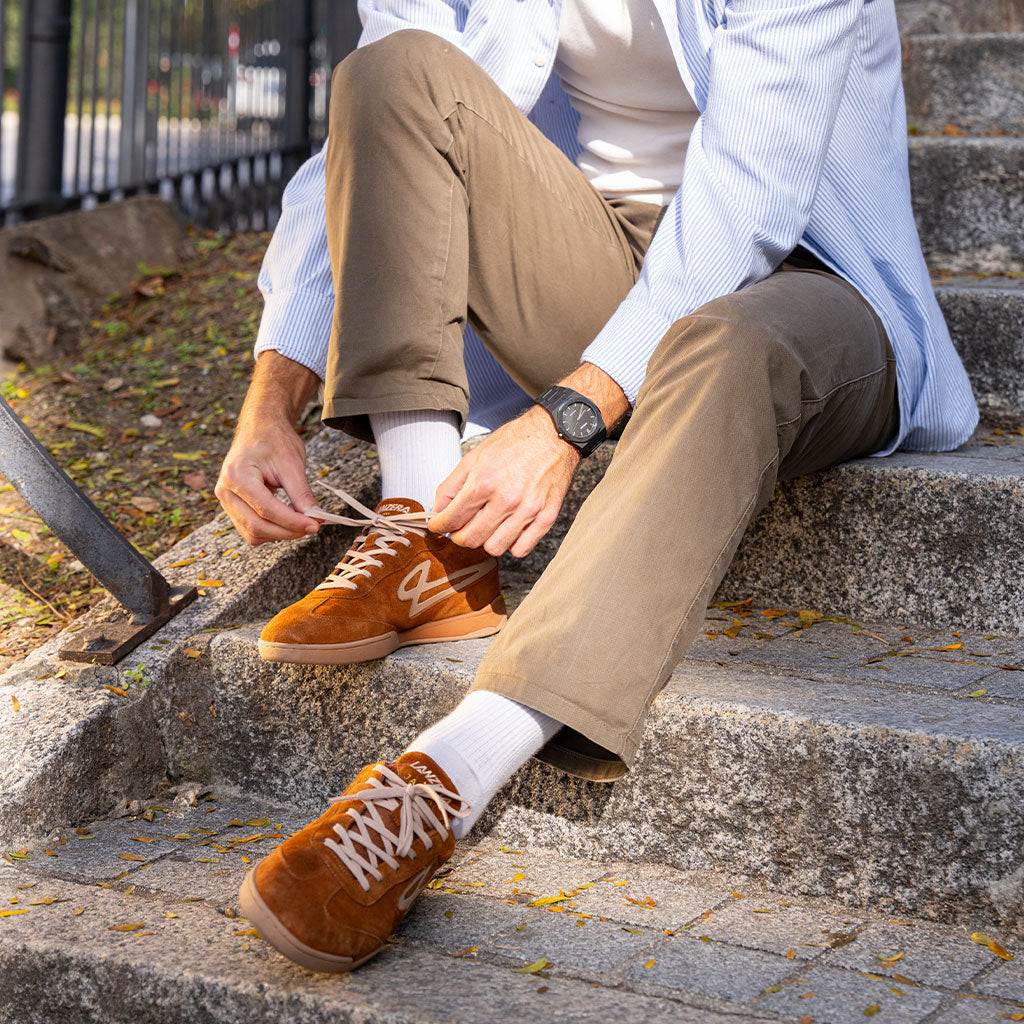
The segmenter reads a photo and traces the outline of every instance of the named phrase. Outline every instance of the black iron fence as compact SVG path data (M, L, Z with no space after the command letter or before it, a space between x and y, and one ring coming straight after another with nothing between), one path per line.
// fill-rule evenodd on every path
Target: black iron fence
M331 68L355 46L359 25L355 0L0 0L0 81L4 98L0 132L0 225L148 192L174 199L187 217L207 226L239 229L271 227L277 218L282 188L294 169L325 137Z

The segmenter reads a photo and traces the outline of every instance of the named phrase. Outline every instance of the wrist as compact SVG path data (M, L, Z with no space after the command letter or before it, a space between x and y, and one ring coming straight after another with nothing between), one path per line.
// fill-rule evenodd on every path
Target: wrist
M239 426L248 425L251 420L254 426L265 426L267 422L283 422L289 426L294 425L310 400L316 393L321 383L320 378L305 366L269 349L262 353L258 359L239 419Z

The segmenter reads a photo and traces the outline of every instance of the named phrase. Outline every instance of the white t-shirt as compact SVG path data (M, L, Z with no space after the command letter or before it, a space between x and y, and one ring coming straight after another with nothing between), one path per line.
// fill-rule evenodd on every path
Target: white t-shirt
M610 198L625 198L666 205L680 186L687 142L699 113L680 76L664 26L652 0L563 0L558 51L555 68L580 119L578 138L583 149L577 164L599 192Z

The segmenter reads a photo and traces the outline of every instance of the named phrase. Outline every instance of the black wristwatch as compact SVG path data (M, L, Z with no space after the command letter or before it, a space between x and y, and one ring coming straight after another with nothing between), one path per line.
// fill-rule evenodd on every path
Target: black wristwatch
M537 404L543 407L551 416L559 435L579 450L583 458L591 455L607 437L607 430L599 409L594 402L572 389L556 385L548 388L537 398Z

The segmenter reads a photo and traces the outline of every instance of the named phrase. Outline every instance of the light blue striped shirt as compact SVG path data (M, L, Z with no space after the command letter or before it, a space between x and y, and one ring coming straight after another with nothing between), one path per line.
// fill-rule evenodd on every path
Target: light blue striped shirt
M639 280L581 357L605 370L634 402L653 350L673 323L709 301L766 278L799 242L861 290L885 324L896 356L901 417L899 434L887 449L947 450L965 442L977 424L977 405L931 288L911 208L899 42L893 0L655 0L684 83L701 112L687 148L683 179L648 250ZM475 59L522 111L572 160L578 151L575 115L552 67L558 45L560 0L358 0L364 28L360 46L403 28L422 28L447 38ZM324 375L334 303L324 219L324 153L309 159L290 183L259 280L266 302L255 352L274 349ZM470 422L492 429L529 403L469 330L465 349L470 388Z

